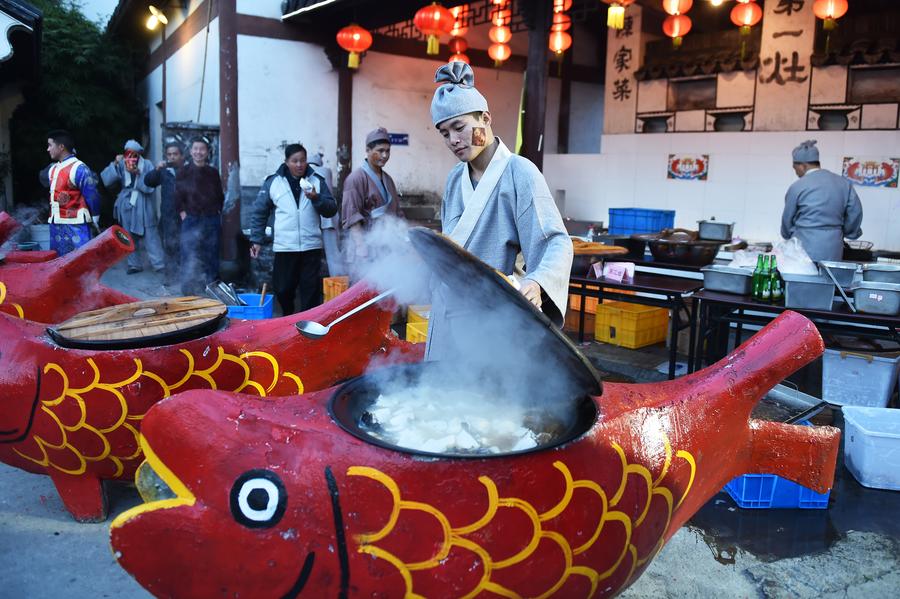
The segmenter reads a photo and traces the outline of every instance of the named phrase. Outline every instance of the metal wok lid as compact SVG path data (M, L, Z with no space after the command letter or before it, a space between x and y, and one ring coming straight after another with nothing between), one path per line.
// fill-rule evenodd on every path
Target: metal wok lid
M602 382L599 374L589 361L551 320L534 306L496 271L448 238L432 230L418 227L409 230L408 235L411 243L422 258L441 280L453 288L462 290L477 289L476 293L468 294L465 299L467 304L483 313L487 319L498 306L511 309L518 317L515 322L520 329L509 334L532 340L535 360L556 363L561 370L560 376L565 378L581 393L596 396L602 394Z

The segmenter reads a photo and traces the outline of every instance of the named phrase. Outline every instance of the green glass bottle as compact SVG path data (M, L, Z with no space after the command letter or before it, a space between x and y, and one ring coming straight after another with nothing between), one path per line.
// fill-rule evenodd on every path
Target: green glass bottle
M772 256L771 260L770 275L769 274L770 281L771 301L774 303L778 303L782 301L784 293L784 287L783 280L777 268L777 260L775 256Z
M751 283L751 296L755 299L760 299L760 282L762 277L764 256L762 253L758 255L757 263L752 276Z
M763 270L760 282L760 301L769 302L772 300L771 291L771 282L770 273L771 271L770 264L772 256L766 256L763 262Z

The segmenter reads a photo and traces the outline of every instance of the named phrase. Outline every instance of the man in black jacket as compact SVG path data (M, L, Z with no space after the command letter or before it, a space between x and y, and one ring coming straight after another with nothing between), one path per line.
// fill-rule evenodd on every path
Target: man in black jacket
M176 281L180 266L179 255L180 233L181 222L175 203L175 184L177 172L184 166L184 155L181 145L175 141L171 141L164 146L165 160L158 163L156 168L145 175L143 184L153 188L161 186L160 219L160 225L163 247L165 255L165 285L173 285Z

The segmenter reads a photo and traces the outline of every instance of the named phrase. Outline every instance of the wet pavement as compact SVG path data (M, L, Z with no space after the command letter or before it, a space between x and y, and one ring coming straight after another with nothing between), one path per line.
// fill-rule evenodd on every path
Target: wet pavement
M651 597L677 598L740 597L791 598L875 598L900 596L900 493L863 488L842 465L842 452L828 510L741 510L724 491L711 499L668 543L640 579L620 596L632 599ZM67 515L49 479L0 465L0 597L94 597L141 598L150 596L116 564L108 545L108 523L78 525ZM627 382L665 379L654 367L668 358L664 348L636 352L592 344L582 347L596 365L608 375L604 379ZM149 272L126 276L123 262L108 270L102 282L142 298L179 293L178 289L166 287L160 275ZM109 484L111 517L141 501L133 487L125 484ZM778 421L788 415L780 406L765 405L755 413ZM843 429L839 411L833 423ZM814 421L829 420L827 412Z

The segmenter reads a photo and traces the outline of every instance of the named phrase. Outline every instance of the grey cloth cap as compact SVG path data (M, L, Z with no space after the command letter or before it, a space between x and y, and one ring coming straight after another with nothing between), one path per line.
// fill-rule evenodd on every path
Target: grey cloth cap
M488 104L486 99L474 86L474 72L468 64L461 62L455 61L442 65L435 73L435 83L444 83L436 89L431 105L431 114L434 126L451 118L470 113L488 111Z
M383 142L390 144L390 139L388 131L384 127L380 127L368 133L366 137L366 145L367 147L375 143Z
M816 140L807 140L802 143L792 151L793 163L812 163L819 162L819 152L816 146Z
M142 153L144 150L143 146L140 143L133 139L130 139L125 143L124 148L126 150L131 150L135 152Z
M308 160L308 164L319 166L323 166L323 156L321 152L317 152L317 153L310 156Z

